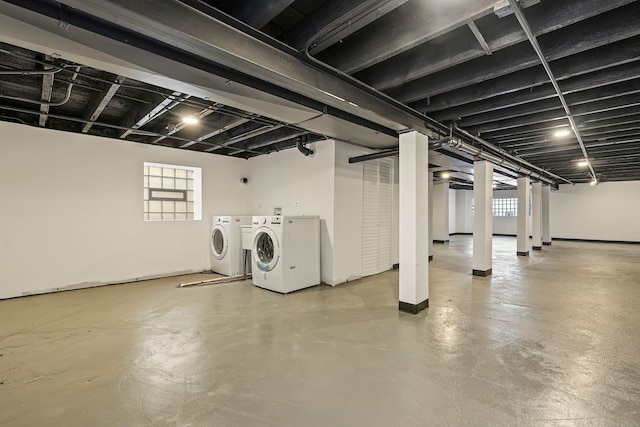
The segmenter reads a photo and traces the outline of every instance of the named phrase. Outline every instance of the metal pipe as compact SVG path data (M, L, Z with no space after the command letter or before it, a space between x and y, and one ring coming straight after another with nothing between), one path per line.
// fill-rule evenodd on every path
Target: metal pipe
M93 121L94 126L110 128L122 130L128 130L137 135L153 137L162 136L162 134L156 132L144 131L127 127L106 123ZM9 110L9 111L35 115L40 115L40 112L17 107L0 104L0 110ZM57 114L47 113L47 116L64 120L72 121L80 123L89 123L90 121L74 117ZM187 142L193 141L190 139L173 136L169 137L175 140ZM237 148L238 150L255 154L265 154L254 150ZM218 146L222 144L205 143Z
M25 98L9 96L4 95L0 93L0 98L12 100L20 102L35 104L48 107L57 107L61 106L65 104L69 101L74 83L74 82L77 77L78 73L80 67L76 67L76 71L73 75L71 80L68 84L65 96L62 100L54 102L46 102L39 100L34 100Z
M538 173L546 175L553 178L557 181L563 181L569 184L573 184L573 182L543 169L530 163L525 160L513 155L506 151L489 143L481 138L473 135L468 132L458 128L456 128L453 133L459 133L466 137L465 139L470 139L479 143L490 150L496 152L498 156L510 159L514 163L526 166L529 169L538 171Z
M562 104L572 128L578 141L586 162L589 158L583 141L574 118L570 110L569 106L544 54L535 35L531 29L522 9L516 0L508 0L509 3L519 23L526 35L530 43L534 49L550 80ZM589 167L593 180L597 179L595 172L589 162Z
M63 70L59 68L54 70L4 70L0 71L0 75L46 75L55 74Z

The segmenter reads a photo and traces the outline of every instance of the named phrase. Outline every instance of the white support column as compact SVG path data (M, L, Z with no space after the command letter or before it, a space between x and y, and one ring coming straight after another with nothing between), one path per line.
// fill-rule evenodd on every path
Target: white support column
M399 165L400 169L399 178L400 261L399 282L399 310L415 314L428 307L429 284L428 242L431 237L429 233L428 184L428 138L416 131L400 134L399 143Z
M493 224L492 210L493 188L493 164L486 161L479 161L474 163L474 206L473 229L473 275L485 277L492 274L492 246Z
M449 180L434 182L433 191L433 241L439 243L449 243Z
M542 250L542 182L537 182L532 184L532 246L533 250Z
M429 248L428 250L429 260L430 262L433 258L434 253L433 248L433 172L429 172L428 175L428 212L429 210L428 217L429 236L428 242Z
M542 244L547 246L551 245L552 240L550 230L550 186L543 186L542 191Z
M529 214L530 184L530 178L517 178L517 204L518 208L517 217L517 256L529 256L529 238L530 234L529 225Z

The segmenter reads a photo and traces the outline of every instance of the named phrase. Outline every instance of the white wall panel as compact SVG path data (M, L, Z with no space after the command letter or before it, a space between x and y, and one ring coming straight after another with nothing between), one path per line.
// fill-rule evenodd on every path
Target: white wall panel
M0 298L5 298L66 288L84 287L180 272L209 270L209 237L211 216L217 214L247 214L248 187L240 183L240 178L248 174L248 162L239 159L43 129L0 121L0 192L6 197L0 205ZM143 165L145 161L201 167L203 176L203 221L143 222Z

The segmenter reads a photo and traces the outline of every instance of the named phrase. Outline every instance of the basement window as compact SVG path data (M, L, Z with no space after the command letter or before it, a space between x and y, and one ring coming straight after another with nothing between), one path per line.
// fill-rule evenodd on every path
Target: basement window
M144 180L143 213L145 221L169 221L202 220L201 179L201 169L197 168L175 165L144 162Z
M492 200L492 213L494 217L517 217L517 198L498 198Z

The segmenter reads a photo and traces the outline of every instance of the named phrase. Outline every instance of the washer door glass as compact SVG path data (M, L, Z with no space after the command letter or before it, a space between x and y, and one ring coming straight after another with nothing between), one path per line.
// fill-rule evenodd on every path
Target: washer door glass
M276 243L274 241L275 236L272 236L272 233L265 231L257 232L254 242L254 258L259 269L265 272L271 271L275 266L278 260L277 247Z
M226 234L221 226L216 225L213 230L211 236L211 246L213 254L217 259L223 258L226 253L227 247L227 241Z

